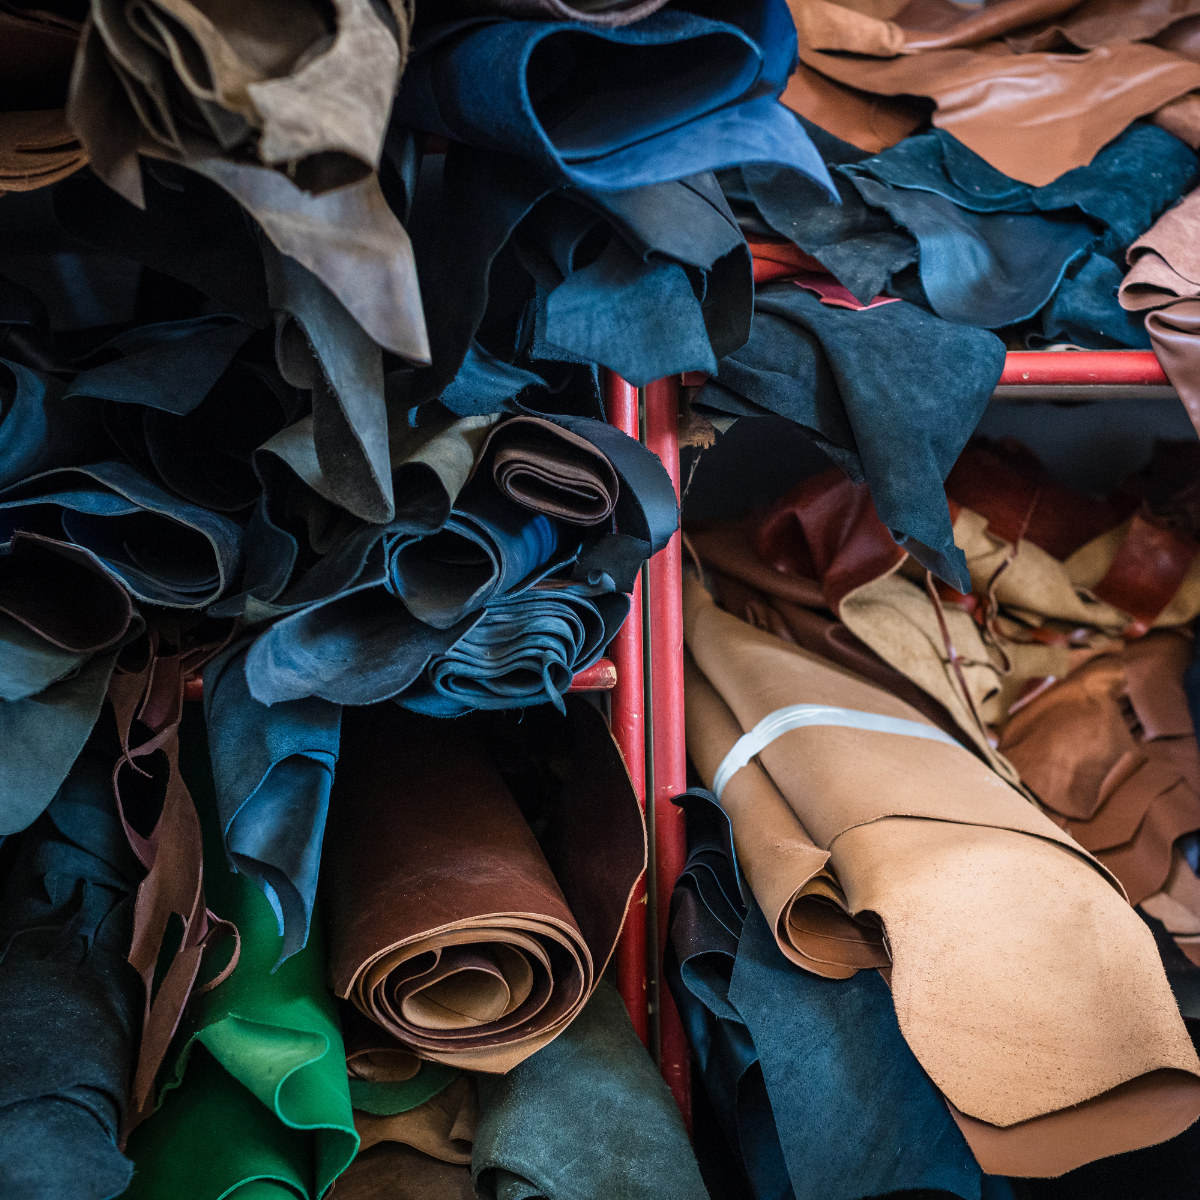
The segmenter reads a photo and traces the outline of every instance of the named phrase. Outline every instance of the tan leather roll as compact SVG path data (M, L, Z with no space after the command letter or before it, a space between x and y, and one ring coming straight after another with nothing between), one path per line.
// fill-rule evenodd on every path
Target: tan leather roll
M1172 1137L1200 1115L1200 1064L1181 1020L1151 937L1104 868L978 759L961 747L898 734L816 726L788 731L761 751L757 759L816 847L826 851L850 916L873 913L882 924L893 961L891 980L900 1027L922 1066L961 1114L987 1126L994 1142L1004 1131L1102 1098L1108 1154ZM724 740L782 708L804 703L866 711L930 725L920 713L862 680L719 611L698 582L685 582L685 638L699 668L737 719ZM1029 1126L990 1153L985 1169L1017 1174L1058 1173L1084 1161L1046 1125L1028 1139ZM719 762L729 748L712 728L700 759ZM776 870L791 870L782 855ZM787 889L776 879L773 896Z
M417 716L387 704L345 711L340 763L324 850L331 983L335 990L419 1057L470 1069L504 1073L560 1033L585 1004L613 951L632 891L646 863L642 816L618 752L599 713L583 702L571 702L567 723L552 726L564 741L550 767L561 770L561 789L539 844L507 786L486 739L486 723L467 718L452 722Z

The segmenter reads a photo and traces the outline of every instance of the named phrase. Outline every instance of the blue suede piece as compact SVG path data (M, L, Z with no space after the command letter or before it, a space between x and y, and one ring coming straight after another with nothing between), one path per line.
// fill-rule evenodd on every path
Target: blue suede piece
M551 703L565 714L564 696L574 675L598 660L630 611L630 597L617 591L593 595L578 585L540 585L488 606L481 619L448 650L431 658L421 681L395 699L402 707L435 716L452 717L480 709L501 709Z
M341 706L313 697L265 706L251 696L245 673L246 643L229 648L205 667L204 700L218 815L227 857L233 869L248 875L266 895L276 914L282 942L279 963L306 946L316 897L321 848L340 739Z
M730 394L796 422L856 482L868 482L878 514L895 539L928 568L960 591L970 587L965 560L955 543L942 483L983 414L1003 368L1005 348L998 338L984 330L946 322L902 301L858 311L829 307L790 282L764 286L756 296L754 325L748 346L721 361L716 386L706 386L695 402L700 408L737 416L747 412ZM922 370L898 371L919 345Z
M388 556L387 588L403 601L411 613L420 620L439 629L447 629L495 599L529 585L574 560L580 541L579 530L571 530L546 516L521 507L499 492L490 479L477 478L462 493L444 527L429 537L401 542Z
M889 989L877 972L864 969L848 980L826 980L787 962L737 868L729 820L708 792L694 788L676 800L687 812L689 858L674 895L665 970L716 1113L760 1200L851 1200L922 1189L942 1191L969 1200L1013 1200L1007 1180L983 1176L939 1092L921 1069L899 1030Z
M133 934L133 901L144 871L130 849L116 809L110 780L121 749L110 716L98 727L41 818L21 837L0 901L0 1139L0 1189L5 1195L63 1200L108 1200L126 1190L133 1166L120 1152L121 1132L135 1060L144 999L140 978L126 960Z
M432 347L432 366L389 378L390 394L411 406L435 397L461 415L504 410L519 392L527 404L548 375L540 359L601 364L639 382L715 361L746 342L752 313L753 284L750 255L735 220L710 173L622 191L565 189L548 171L506 155L454 143L445 155L427 157L421 175L410 226ZM559 408L554 395L532 403L539 408Z
M1157 126L1136 123L1102 149L1089 164L1068 171L1049 185L1038 188L1003 175L946 131L937 129L905 140L877 155L840 167L840 172L853 180L867 176L893 187L942 195L962 208L981 213L1048 213L1071 209L1090 218L1099 235L1096 250L1114 258L1146 230L1160 214L1191 188L1197 177L1198 157L1186 144Z
M1102 254L1094 253L1076 270L1069 270L1040 317L1041 331L1030 335L1027 340L1032 349L1052 342L1069 342L1088 349L1151 349L1152 345L1145 327L1145 312L1126 312L1116 299L1123 274L1117 263Z
M191 319L138 326L114 337L93 352L65 394L148 406L182 417L195 409L212 389L253 332L253 327L229 316L206 316Z
M241 566L241 529L226 517L171 496L125 463L105 462L88 466L47 471L0 491L0 544L9 542L14 532L22 530L70 542L92 551L137 599L176 608L201 608L215 601L236 578Z
M947 320L996 328L1030 319L1048 302L1072 264L1080 265L1091 247L1112 258L1121 258L1126 247L1195 182L1198 157L1183 142L1153 125L1133 125L1084 166L1073 169L1041 189L1009 179L942 129L911 137L877 155L839 166L837 172L851 180L867 204L883 211L917 239L920 252L920 280L933 311ZM1108 301L1110 324L1119 321L1116 302L1102 282L1089 304L1095 308ZM1092 277L1088 276L1072 290L1077 293Z
M77 465L105 450L99 405L91 401L71 398L60 380L5 359L0 359L0 489L49 468Z
M921 1068L901 1034L889 988L877 972L863 969L847 980L827 980L804 971L784 959L761 912L752 903L740 939L728 997L744 1019L758 1051L781 1142L798 1200L858 1200L895 1191L927 1188L974 1200L981 1196L981 1171L939 1092Z
M683 6L697 11L663 10L625 28L604 28L577 22L515 21L484 17L429 26L412 51L397 103L398 119L407 125L457 141L526 158L559 180L587 188L614 190L645 186L744 161L770 161L790 164L832 189L828 173L803 129L776 101L796 61L796 31L784 0L748 0L739 4L709 1Z

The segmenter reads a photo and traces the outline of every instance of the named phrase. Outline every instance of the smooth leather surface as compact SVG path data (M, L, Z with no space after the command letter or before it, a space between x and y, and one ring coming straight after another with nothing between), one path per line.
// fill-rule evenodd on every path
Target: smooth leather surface
M344 713L341 765L333 796L325 850L331 986L423 1059L482 1071L505 1072L559 1035L578 1014L612 952L633 887L645 865L641 815L617 750L597 711L573 701L555 734L570 754L561 793L540 847L487 749L485 723L446 723L381 706ZM440 883L451 875L458 881L452 890Z

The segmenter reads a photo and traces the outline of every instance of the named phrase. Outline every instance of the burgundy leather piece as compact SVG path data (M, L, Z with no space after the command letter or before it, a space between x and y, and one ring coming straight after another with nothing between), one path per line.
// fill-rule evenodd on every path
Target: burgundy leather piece
M557 1035L583 1007L614 948L630 897L646 861L642 817L615 744L598 712L582 701L568 701L572 745L558 801L540 847L487 749L484 719L464 718L453 723L412 714L388 704L345 710L342 746L324 848L330 980L334 989L424 1059L503 1073Z
M1192 637L1179 631L1152 631L1115 654L1096 657L1016 710L1004 729L999 746L1058 823L1116 875L1135 904L1162 888L1171 868L1172 844L1181 836L1200 828L1200 755L1182 683L1191 655Z
M176 1031L197 977L204 953L217 931L237 933L208 910L203 889L203 847L199 819L178 765L184 682L224 645L191 637L174 616L148 628L148 652L141 668L124 671L119 663L108 690L125 756L114 767L113 787L129 844L147 871L135 898L133 942L127 959L144 981L146 1001L140 1045L124 1135L152 1114L155 1104L155 1078ZM122 770L146 773L137 761L160 751L164 754L169 772L160 815L147 836L137 831L138 815L130 811L122 791ZM229 964L206 988L216 987L237 964L236 948ZM163 953L174 935L180 937L174 951Z
M789 109L842 140L860 149L873 154L898 143L926 123L929 103L906 98L884 97L838 83L801 62L791 76L780 100Z
M545 419L518 415L492 427L478 461L484 470L491 472L498 488L518 505L577 525L593 526L612 516L620 489L616 472L606 456L583 438Z
M1121 522L1128 514L1129 506L1090 496L1060 484L1025 446L1013 439L992 440L978 437L969 443L946 478L946 491L950 500L987 518L989 531L1015 546L1019 534L1059 560L1065 560L1071 553Z
M777 571L819 579L828 608L836 612L843 598L862 585L889 573L907 557L879 519L866 484L854 485L839 468L833 468L804 481L778 499L758 520L750 538L757 557Z
M78 653L95 653L112 646L126 634L133 614L132 602L128 593L89 550L39 535L17 531L13 536L10 553L0 557L0 613L8 615L55 646Z
M1145 324L1157 357L1165 373L1180 396L1194 427L1200 430L1200 298L1181 301L1147 315Z
M968 46L1002 36L1013 30L1062 15L1077 7L1080 0L1006 0L980 8L968 9L949 0L912 0L892 18L905 32L905 48L907 52Z
M918 710L931 721L973 752L974 748L942 704L884 661L843 624L779 596L755 590L736 577L714 573L711 577L719 607L759 629L763 629L845 668L881 687ZM752 551L745 546L744 558L752 559Z
M688 540L705 564L754 588L774 596L782 597L809 608L827 608L825 596L811 563L804 564L808 568L795 572L776 568L763 562L753 551L747 552L755 522L751 520L718 525L708 529L688 529Z
M1033 186L1045 186L1072 168L1090 163L1098 151L1139 117L1152 113L1176 98L1200 88L1200 65L1146 43L1117 43L1079 54L1011 54L1003 42L988 42L971 49L939 49L887 59L819 51L800 45L801 61L837 82L879 94L929 97L938 106L931 120L1006 175Z
M337 1200L476 1200L469 1166L444 1163L404 1144L383 1142L359 1153L344 1173L338 1177L334 1191Z
M1135 623L1126 636L1141 634L1150 628L1178 591L1200 549L1200 544L1176 532L1164 523L1157 522L1141 514L1134 514L1128 532L1105 575L1093 589L1095 596L1132 616Z

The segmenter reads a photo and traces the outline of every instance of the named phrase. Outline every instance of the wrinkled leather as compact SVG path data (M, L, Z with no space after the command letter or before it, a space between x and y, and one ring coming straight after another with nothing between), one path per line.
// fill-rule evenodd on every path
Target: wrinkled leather
M635 884L645 865L645 847L640 812L617 750L599 713L581 702L572 702L554 737L567 737L571 755L559 800L540 848L482 740L488 725L461 720L453 725L383 706L348 711L343 717L343 741L324 852L332 987L424 1059L478 1070L506 1072L560 1034L580 1012L612 952ZM494 727L520 735L535 723Z
M337 1184L337 1200L476 1200L469 1168L440 1161L401 1143L385 1142L360 1153L339 1178Z
M120 1151L140 1025L141 983L124 957L133 935L133 897L144 870L129 849L112 797L111 772L121 752L111 715L106 714L46 811L25 834L6 878L0 910L0 999L6 1017L0 1039L0 1183L15 1195L107 1200L124 1192L133 1167Z
M881 94L930 97L937 107L931 119L1003 174L1035 186L1048 185L1070 169L1090 163L1097 153L1131 123L1200 86L1200 65L1147 43L1119 42L1073 55L1046 53L1012 54L1002 42L988 42L969 48L937 49L885 59L839 54L836 47L799 49L802 62L840 84Z
M1200 755L1182 683L1192 653L1191 639L1182 632L1153 631L1118 652L1091 660L1014 712L1001 737L1000 747L1054 818L1075 840L1091 851L1123 882L1132 904L1140 903L1165 885L1172 865L1172 845L1178 837L1200 828Z
M205 965L202 980L217 987L197 991L182 1025L176 1052L161 1081L157 1111L130 1137L129 1152L137 1167L129 1197L177 1196L191 1200L217 1200L235 1190L270 1187L311 1200L320 1199L357 1150L336 1007L323 982L325 954L319 925L306 947L273 971L282 947L270 906L251 881L229 871L223 850L201 714L194 710L185 717L181 738L181 761L197 803L204 846L205 882L215 904L238 929L237 957L227 940Z
M754 0L744 5L701 5L711 16L684 10L653 13L630 26L469 18L426 27L415 45L397 103L398 119L415 128L475 146L525 157L556 179L583 187L616 190L652 185L745 160L785 162L828 186L828 177L805 133L773 99L782 91L795 60L792 19L783 0ZM559 64L573 62L570 74L559 76Z
M41 534L88 548L137 599L177 608L200 608L216 600L236 576L241 564L240 528L228 518L174 498L123 462L103 462L83 467L44 471L0 491L0 541L9 542L17 531Z
M1130 269L1120 287L1119 298L1123 307L1134 312L1146 311L1145 324L1157 356L1196 427L1200 429L1200 368L1197 364L1194 338L1200 326L1200 261L1194 249L1200 224L1200 198L1192 194L1166 213L1127 250Z
M17 533L0 559L0 662L0 731L9 752L0 758L0 794L3 798L0 834L13 833L28 826L53 798L97 721L120 646L140 633L143 625L126 591L95 556L83 548L36 535Z
M679 1200L703 1200L707 1196L679 1112L654 1064L638 1040L620 996L611 984L602 979L578 1016L558 1038L502 1076L479 1076L480 1117L471 1156L471 1174L477 1194L485 1200L587 1200L601 1196L645 1200L668 1195Z
M1200 1115L1200 1063L1183 1026L1151 940L1108 872L1023 798L962 748L857 730L814 727L785 734L760 751L759 760L817 847L826 850L851 914L869 910L882 920L893 962L891 984L901 1031L926 1071L968 1121L960 1124L986 1171L1008 1174L1058 1174L1096 1155L1098 1141L1059 1139L1052 1124L1036 1129L1033 1120L1066 1111L1068 1125L1095 1120L1104 1125L1110 1153L1174 1136ZM723 738L710 729L697 745L712 772L736 736L779 708L802 701L917 718L919 714L883 692L717 610L699 583L685 580L685 639L699 667L737 718ZM1039 984L1036 1011L1028 991L1010 984L1036 960ZM1046 1073L1046 1055L1071 1046L1061 1071ZM1098 920L1106 930L1104 954L1087 932ZM1113 1121L1112 1107L1130 1109L1126 1133ZM971 880L969 894L955 891L959 869ZM1075 1051L1084 1039L1098 1049L1084 1061ZM1076 1106L1100 1098L1098 1107L1082 1118ZM1066 965L1067 946L1080 946L1078 958ZM1107 1095L1130 1079L1138 1081L1116 1096ZM971 937L951 932L963 920ZM995 1133L977 1137L980 1122Z

